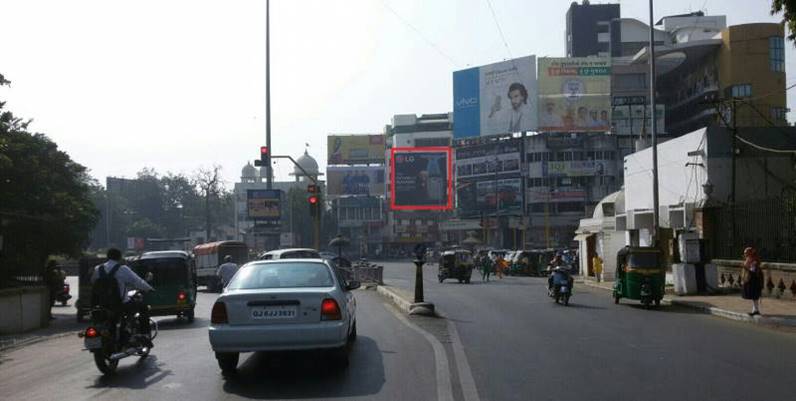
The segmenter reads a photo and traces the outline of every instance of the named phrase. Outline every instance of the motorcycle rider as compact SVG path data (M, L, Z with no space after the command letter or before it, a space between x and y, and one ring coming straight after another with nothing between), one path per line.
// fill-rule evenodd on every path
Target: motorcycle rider
M569 288L572 288L573 280L568 268L563 262L561 254L559 253L551 260L548 266L548 271L549 275L548 280L548 290L552 293L554 286L554 272L558 271L562 271L566 274Z
M148 335L150 331L150 326L148 312L146 306L132 301L127 294L129 290L134 289L145 291L152 291L155 289L141 278L127 266L122 263L122 254L120 250L115 248L110 248L107 252L107 261L95 267L91 279L92 284L99 278L101 268L105 274L110 274L114 267L119 266L114 276L118 284L120 295L122 301L120 310L113 310L114 327L118 317L128 314L140 313L139 323L143 331L143 334L147 334L143 340L145 346L149 348L154 347Z

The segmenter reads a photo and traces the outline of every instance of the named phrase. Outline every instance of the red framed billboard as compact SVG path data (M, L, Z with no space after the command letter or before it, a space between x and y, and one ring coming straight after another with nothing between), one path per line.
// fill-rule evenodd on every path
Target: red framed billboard
M452 147L398 147L391 149L390 166L390 191L391 197L390 206L391 210L423 210L436 211L451 210L453 206L452 173Z

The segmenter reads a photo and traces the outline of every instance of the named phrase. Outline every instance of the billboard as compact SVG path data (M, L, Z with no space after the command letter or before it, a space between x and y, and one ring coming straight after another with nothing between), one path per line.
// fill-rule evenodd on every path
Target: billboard
M501 179L497 180L497 192L495 188L496 181L492 180L486 180L477 182L476 187L477 192L476 201L478 209L488 214L498 209L501 213L521 213L523 201L521 183L521 178L513 178L509 179ZM495 204L497 198L500 204Z
M585 161L548 161L543 163L542 168L544 177L572 177L583 176L604 175L608 166L609 162L601 160L587 160Z
M501 174L508 173L520 173L520 152L521 146L520 139L512 139L510 140L476 145L458 148L456 150L456 173L457 179L470 178L474 178L482 176L494 176L495 173Z
M536 59L534 55L478 67L453 72L454 126L453 135L456 139L475 136L484 136L536 130L537 124L537 104Z
M327 138L327 163L331 165L340 164L383 164L385 152L385 135L377 134L372 135L329 135Z
M451 210L453 205L452 186L452 152L450 147L403 147L405 148L391 148L391 206L391 210Z
M384 195L385 191L385 174L383 166L329 166L327 169L327 195L334 196L363 195L369 196L372 195Z
M260 222L274 224L278 224L281 217L281 211L280 207L282 191L278 190L250 190L247 190L247 213L248 219Z
M611 126L611 68L610 59L591 57L587 58L540 58L539 63L539 131L609 131Z

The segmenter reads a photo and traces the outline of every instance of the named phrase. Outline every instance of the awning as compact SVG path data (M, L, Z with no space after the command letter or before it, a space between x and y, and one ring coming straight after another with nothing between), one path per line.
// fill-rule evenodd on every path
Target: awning
M591 233L580 233L582 234L577 234L574 238L575 241L580 241L585 240L589 237L595 234Z

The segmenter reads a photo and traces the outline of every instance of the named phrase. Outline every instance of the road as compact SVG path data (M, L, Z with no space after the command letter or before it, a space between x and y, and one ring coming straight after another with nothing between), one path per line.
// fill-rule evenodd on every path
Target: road
M121 360L117 376L104 379L95 367L91 355L81 350L83 341L76 336L62 337L11 350L0 355L0 400L74 400L90 398L104 400L226 400L260 398L265 399L416 400L429 400L437 397L434 354L431 345L422 335L400 321L374 290L357 290L358 310L358 338L352 350L350 366L346 371L338 371L328 361L315 354L288 354L271 358L259 353L242 355L237 376L226 381L221 375L209 345L207 332L210 310L216 294L200 292L195 323L187 324L172 318L158 318L160 330L152 356L138 363L136 357Z
M454 280L438 283L434 264L424 269L425 300L433 303L456 326L481 400L679 400L744 400L793 399L793 373L796 369L796 335L701 314L679 307L663 307L659 310L645 310L630 302L614 305L607 291L577 285L569 308L554 304L546 294L546 278L510 277L483 283L474 275L472 285L459 284ZM413 289L414 266L410 263L384 263L386 283Z

